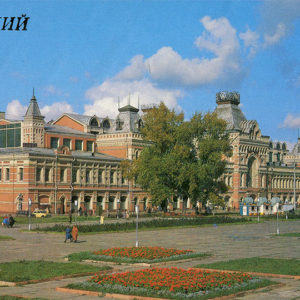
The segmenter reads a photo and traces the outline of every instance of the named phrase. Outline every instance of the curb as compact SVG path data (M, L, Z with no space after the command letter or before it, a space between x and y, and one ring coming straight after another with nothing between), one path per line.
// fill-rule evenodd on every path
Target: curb
M55 291L73 294L87 295L96 296L106 296L112 298L128 300L135 300L133 299L142 300L167 300L167 298L161 298L147 297L134 295L118 294L108 293L104 293L93 291L80 290L61 287L57 287ZM263 290L263 289L267 287L263 287L261 288L244 291L239 292L237 293L219 297L213 298L211 299L214 300L223 300L235 298L235 297L240 296L251 293L251 292L255 291L255 292ZM269 288L281 287L285 285L281 283L277 283L279 284L275 284L267 286Z
M233 270L222 270L218 269L202 268L196 268L204 271L215 272L233 273L235 273L239 272L251 275L266 277L282 278L291 279L300 280L300 276L294 275L275 274L271 273L250 272L239 271Z
M0 287L9 286L15 286L16 284L17 283L13 282L0 281Z
M104 296L112 298L128 300L132 299L149 300L166 300L166 298L161 298L147 297L134 295L116 294L108 293L104 293L92 291L78 290L65 288L61 287L57 287L55 291L68 293L75 294L85 295L98 296Z

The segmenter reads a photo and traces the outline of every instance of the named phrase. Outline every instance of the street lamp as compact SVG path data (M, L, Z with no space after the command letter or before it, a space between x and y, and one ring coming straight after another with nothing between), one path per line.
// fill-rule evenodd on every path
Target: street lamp
M138 215L139 209L138 205L135 205L136 219L136 247L138 247Z
M31 198L28 198L28 228L30 232L31 229L31 205L32 203Z

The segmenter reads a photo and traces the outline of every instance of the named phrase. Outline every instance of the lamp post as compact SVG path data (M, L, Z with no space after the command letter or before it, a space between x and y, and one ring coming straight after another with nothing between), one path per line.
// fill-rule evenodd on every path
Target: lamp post
M293 176L294 174L293 181L293 186L294 202L294 213L296 213L296 166L295 153L294 156L294 172Z
M31 205L32 203L31 198L28 198L28 228L30 232L31 229Z
M138 247L138 215L139 209L138 205L135 205L136 219L136 247Z

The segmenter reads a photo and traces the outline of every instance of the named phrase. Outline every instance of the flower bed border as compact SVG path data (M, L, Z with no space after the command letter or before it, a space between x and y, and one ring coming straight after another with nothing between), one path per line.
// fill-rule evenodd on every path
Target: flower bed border
M94 262L111 262L115 263L136 264L143 263L150 264L167 262L184 260L198 258L204 258L212 255L208 253L200 253L200 252L177 255L157 259L149 260L151 259L146 259L140 258L142 259L123 257L115 257L103 255L98 255L91 252L84 251L84 252L75 253L71 254L66 257L68 261L86 261L86 260ZM75 257L80 254L85 255L87 256L79 260L73 260L70 256L74 255Z
M62 292L74 294L86 295L103 296L120 299L126 299L155 300L162 300L175 299L179 299L175 294L173 298L161 298L159 295L155 296L154 292L152 297L150 294L149 296L144 296L136 294L122 294L115 292L97 291L80 289L65 287L57 287L56 290ZM217 300L226 299L231 299L234 297L242 295L249 294L254 291L259 291L267 287L270 288L281 287L285 285L281 283L277 283L271 282L260 287L247 289L239 291L233 291L239 287L234 288L231 294L215 296L213 295L217 293L211 294L212 298L209 297L209 294L203 295L203 299L211 299ZM196 296L198 298L189 298L192 299L202 299L202 297ZM229 290L226 291L229 292Z

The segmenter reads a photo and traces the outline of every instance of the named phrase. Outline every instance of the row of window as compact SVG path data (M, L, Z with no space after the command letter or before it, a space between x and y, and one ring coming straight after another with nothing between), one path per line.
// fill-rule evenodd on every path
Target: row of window
M72 171L72 182L75 183L79 183L83 181L87 184L96 183L100 184L104 184L106 182L105 175L105 171L103 170L99 170L97 178L98 180L99 181L95 182L96 180L93 176L93 171L88 169L84 172L78 168L74 168ZM53 182L53 168L49 167L44 168L42 167L37 167L36 170L36 181L39 182ZM60 176L58 180L61 182L67 182L67 168L63 168L61 167L59 173L60 171ZM109 179L109 183L112 184L117 184L118 180L116 171L111 171L110 174ZM121 181L123 185L125 182L124 178L122 177Z
M4 180L5 181L10 181L11 177L11 175L10 168L0 168L0 181ZM17 175L18 173L17 180L19 181L23 181L24 179L24 169L22 168L18 168L18 172Z
M51 137L50 142L50 146L52 149L56 149L60 146L59 143L60 142L58 137ZM83 140L80 140L76 139L75 142L75 150L83 151ZM68 147L70 150L74 150L72 148L72 140L68 138L63 138L63 145ZM86 141L86 150L91 152L94 151L94 142L92 141Z

